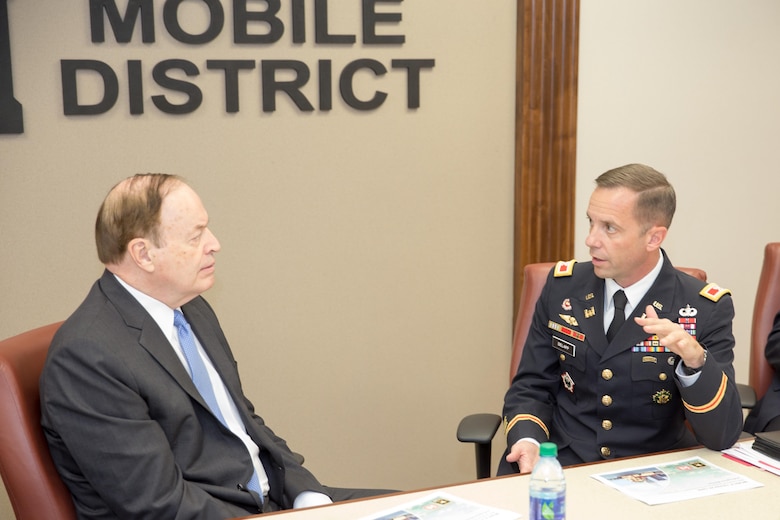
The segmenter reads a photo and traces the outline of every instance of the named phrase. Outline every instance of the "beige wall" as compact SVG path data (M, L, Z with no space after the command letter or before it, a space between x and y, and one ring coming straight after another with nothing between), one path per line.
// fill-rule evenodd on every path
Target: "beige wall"
M29 2L9 0L15 93L24 106L25 134L0 136L0 219L4 248L0 292L0 338L67 317L101 273L91 234L97 207L111 185L134 172L160 171L184 174L201 193L223 248L218 257L218 283L206 296L216 308L239 362L245 389L271 427L307 458L307 466L327 484L414 488L465 480L474 473L473 450L455 440L456 423L468 412L500 411L511 339L511 318L515 5L511 0L491 0L489 10L466 0L412 0L378 7L385 12L402 12L402 23L380 27L378 33L406 35L403 46L362 46L358 2L330 2L330 32L359 35L353 46L313 45L313 20L308 16L309 44L293 45L287 35L275 46L240 48L230 44L230 17L222 34L214 43L190 48L163 33L162 2L156 2L157 43L89 43L88 2ZM318 59L331 59L340 66L352 60L436 59L435 68L421 73L421 108L406 110L406 75L395 71L375 80L366 71L357 75L356 93L366 99L377 88L389 94L379 110L360 113L343 105L335 85L333 110L302 114L281 95L275 114L261 113L258 70L241 76L240 112L226 116L221 76L204 73L194 80L204 91L204 104L191 116L162 115L147 98L162 91L151 83L150 66L168 58L185 58L203 67L207 59L296 59L315 67ZM114 110L97 117L65 117L61 106L60 59L98 59L111 64L120 77L120 97ZM124 74L127 59L141 59L144 66L146 114L129 116ZM316 85L303 89L317 107ZM189 8L194 30L203 13ZM99 100L100 90L86 85L84 93Z

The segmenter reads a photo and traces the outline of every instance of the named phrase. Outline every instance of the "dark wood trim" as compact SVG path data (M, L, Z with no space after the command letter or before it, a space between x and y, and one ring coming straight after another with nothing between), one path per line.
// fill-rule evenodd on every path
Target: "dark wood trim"
M572 259L574 250L574 230L578 56L579 0L517 0L516 128L515 171L514 313L516 317L524 266L529 263Z

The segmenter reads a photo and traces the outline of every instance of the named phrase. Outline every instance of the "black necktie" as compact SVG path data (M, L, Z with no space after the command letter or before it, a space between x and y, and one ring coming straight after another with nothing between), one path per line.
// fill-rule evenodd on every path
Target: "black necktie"
M607 338L610 343L618 331L625 321L625 307L627 300L625 294L622 290L618 290L614 295L613 298L615 310L612 321L607 331Z

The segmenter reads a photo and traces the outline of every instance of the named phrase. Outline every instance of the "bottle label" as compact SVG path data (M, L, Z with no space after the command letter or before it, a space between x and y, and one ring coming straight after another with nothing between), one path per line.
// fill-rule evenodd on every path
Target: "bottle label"
M565 493L557 493L547 497L531 496L530 501L530 509L529 520L565 520Z

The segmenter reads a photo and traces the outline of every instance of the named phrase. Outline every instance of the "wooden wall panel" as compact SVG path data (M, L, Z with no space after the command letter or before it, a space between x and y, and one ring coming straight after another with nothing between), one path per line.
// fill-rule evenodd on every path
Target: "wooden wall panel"
M514 292L514 312L516 316L518 298L522 283L523 266L529 263L573 258L574 247L574 224L577 100L579 0L518 0L517 21L515 209Z

